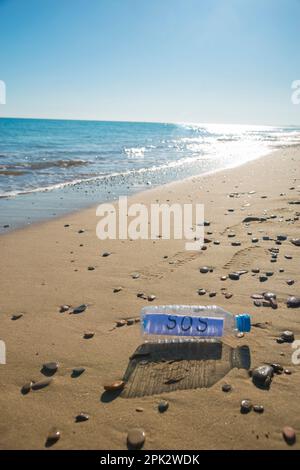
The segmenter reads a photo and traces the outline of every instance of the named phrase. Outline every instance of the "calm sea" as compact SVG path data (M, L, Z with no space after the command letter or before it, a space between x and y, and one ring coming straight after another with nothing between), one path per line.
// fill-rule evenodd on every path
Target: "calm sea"
M208 124L183 124L56 120L16 119L0 118L0 221L1 231L30 223L34 221L49 218L96 203L114 199L120 195L128 195L143 189L186 177L223 168L233 167L268 153L276 148L300 142L300 129L294 127L286 128L278 127Z

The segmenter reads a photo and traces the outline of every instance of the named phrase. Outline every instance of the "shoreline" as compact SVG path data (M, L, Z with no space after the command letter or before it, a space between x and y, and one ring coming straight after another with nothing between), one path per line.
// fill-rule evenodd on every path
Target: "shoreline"
M0 304L1 340L6 341L7 363L0 366L0 402L3 413L0 441L0 449L43 449L50 429L54 426L60 430L62 436L52 449L126 449L126 433L135 426L144 429L146 436L145 449L300 449L300 405L296 399L300 383L300 368L291 361L293 350L290 343L276 343L282 331L291 330L296 340L300 338L299 308L286 309L286 297L293 295L299 296L299 248L290 242L290 238L299 238L299 205L288 204L300 198L300 146L289 146L236 167L173 182L130 195L128 201L135 202L183 203L198 202L205 204L205 217L210 223L204 232L211 240L204 252L184 251L184 240L98 240L95 232L97 221L95 206L3 233L0 239L2 257L0 280L3 291ZM197 304L218 305L234 314L249 312L256 326L242 338L224 337L221 355L206 361L182 357L165 361L144 359L147 374L129 374L133 364L130 359L142 342L139 323L135 322L144 305ZM246 367L235 367L230 362L232 351L243 346L248 348L252 368L267 363L279 363L292 374L274 375L269 391L260 389L253 384ZM44 380L43 363L57 361L60 365L47 387L23 395L20 390L27 382ZM251 295L268 291L276 293L278 306L275 310L269 305L255 306ZM106 382L123 379L124 375L128 378L123 394L116 396L106 395L103 387ZM181 378L169 388L152 394L153 384L162 373L168 379ZM253 411L245 415L240 412L240 403L244 398L264 407L262 415ZM283 426L291 426L296 430L297 442L289 447L281 436ZM66 304L75 307L84 303L89 307L81 314L59 313L59 307ZM196 380L195 371L207 380L201 387L191 388L189 376ZM248 216L277 216L258 222L241 222ZM227 274L241 270L248 271L236 281L229 279ZM159 413L157 407L161 400L167 400L170 406L165 413ZM87 422L76 423L75 418L81 411L89 414ZM72 377L72 368L81 366L85 369L79 377ZM214 271L204 274L198 272L201 266L210 266ZM274 247L279 249L275 262L271 262L271 251ZM274 273L261 283L260 276L267 272ZM229 394L222 391L223 384L231 384ZM279 235L288 237L278 244L274 241ZM83 336L92 331L94 336L87 339ZM151 303L146 299L149 295L156 296ZM12 316L21 313L21 317L12 321ZM233 246L232 241L238 241L241 245ZM103 257L103 252L109 252L111 256ZM115 327L121 319L123 327ZM198 289L206 292L199 297ZM257 267L260 273L252 272Z
M134 197L140 196L142 198L144 194L152 191L166 189L173 184L178 185L191 181L195 178L199 178L203 177L212 176L216 174L229 171L235 169L264 158L290 148L300 148L300 144L290 144L277 149L270 149L267 153L253 158L245 162L231 166L210 170L206 172L186 177L180 180L175 180L152 187L134 192L128 195L128 200ZM33 226L34 225L40 225L44 223L50 223L54 220L65 218L66 216L79 213L83 211L94 209L95 210L98 205L103 203L116 204L118 199L109 200L100 202L96 205L95 203L88 204L87 206L64 212L51 218L43 218L27 224L19 226L0 232L0 237L19 230L24 230ZM52 190L46 190L44 191L40 191L41 193L52 192ZM24 193L25 196L33 193L31 192L27 193ZM86 181L82 181L83 184ZM53 189L54 192L57 189Z

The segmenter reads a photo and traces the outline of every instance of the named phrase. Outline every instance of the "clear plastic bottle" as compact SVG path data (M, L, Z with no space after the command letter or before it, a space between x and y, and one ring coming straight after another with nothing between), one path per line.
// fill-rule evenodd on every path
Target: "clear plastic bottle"
M249 332L251 328L250 315L246 314L234 315L217 306L166 305L164 306L154 306L144 307L141 312L141 323L142 335L145 342L175 342L199 340L217 339L229 334L235 334L238 332Z

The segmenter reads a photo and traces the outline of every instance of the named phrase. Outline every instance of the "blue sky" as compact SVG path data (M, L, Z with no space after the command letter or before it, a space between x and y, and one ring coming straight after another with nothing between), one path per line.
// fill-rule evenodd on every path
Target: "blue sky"
M114 120L212 122L261 124L300 124L300 106L291 104L291 82L300 78L300 0L0 0L0 80L5 81L7 89L7 105L0 105L0 116L11 116Z

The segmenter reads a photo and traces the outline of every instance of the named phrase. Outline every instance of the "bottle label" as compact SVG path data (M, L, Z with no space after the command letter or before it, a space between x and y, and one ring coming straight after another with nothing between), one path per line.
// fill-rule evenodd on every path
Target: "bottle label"
M219 337L223 336L224 318L191 316L161 314L159 313L152 314L148 313L143 318L143 324L144 334L153 335L191 336L197 337Z

